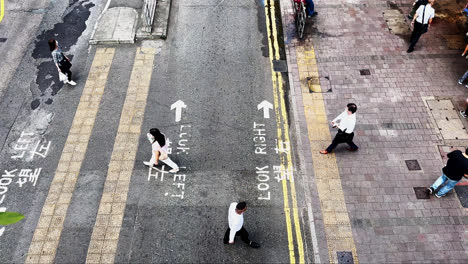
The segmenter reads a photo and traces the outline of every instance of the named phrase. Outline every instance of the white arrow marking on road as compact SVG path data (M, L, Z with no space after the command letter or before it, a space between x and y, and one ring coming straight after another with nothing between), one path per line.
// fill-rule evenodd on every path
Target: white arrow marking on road
M186 108L187 107L183 101L179 100L178 101L171 105L171 110L176 109L176 114L175 121L178 122L181 120L182 108Z
M262 109L263 107L263 110L264 118L268 118L270 117L269 112L270 109L273 109L273 105L269 102L265 100L261 102L258 106L258 110Z

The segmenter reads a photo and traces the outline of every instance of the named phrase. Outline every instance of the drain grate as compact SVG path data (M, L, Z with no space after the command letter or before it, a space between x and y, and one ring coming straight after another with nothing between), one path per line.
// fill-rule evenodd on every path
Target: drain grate
M285 60L273 60L273 68L275 72L288 72L287 64Z
M415 194L417 199L430 199L430 196L428 192L427 187L413 187Z
M371 75L370 70L368 69L361 69L360 71L360 75Z
M352 252L346 251L339 251L337 252L338 264L345 264L347 263L352 264L354 263L353 259Z
M8 41L7 40L7 38L0 38L0 43Z
M413 171L421 170L421 168L417 160L405 160L406 165L408 169L408 170Z

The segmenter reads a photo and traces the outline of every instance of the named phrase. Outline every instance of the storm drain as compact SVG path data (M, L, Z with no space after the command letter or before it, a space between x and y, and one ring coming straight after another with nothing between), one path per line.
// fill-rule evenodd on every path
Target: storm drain
M408 169L408 170L412 171L416 171L421 170L421 168L417 160L405 160L406 165Z
M451 100L447 99L441 100L427 100L427 105L441 133L443 138L447 140L452 139L468 139L468 135L465 129Z
M273 60L273 68L275 72L286 72L288 71L287 64L285 60Z
M360 69L362 70L358 70L360 71L360 75L371 75L371 73L369 69Z
M468 187L467 185L463 185L461 186L455 186L455 192L456 192L461 204L464 208L468 208Z
M352 252L346 251L339 251L337 252L338 264L352 264L354 263L353 259Z
M430 199L430 197L429 193L427 189L427 187L413 187L415 194L417 199Z

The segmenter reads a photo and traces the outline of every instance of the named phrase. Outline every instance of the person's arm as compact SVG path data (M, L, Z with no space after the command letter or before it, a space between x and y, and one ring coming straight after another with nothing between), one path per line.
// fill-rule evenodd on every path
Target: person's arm
M58 61L56 57L55 53L52 53L52 57L55 65L59 73L60 71L61 73L60 67L59 69Z
M420 9L424 7L422 4L417 10L415 13L415 14L411 23L411 25L414 25L414 23L416 20L418 16L419 12Z
M448 159L453 158L454 152L456 152L460 150L456 150L454 151L453 151L447 154L447 157L450 158Z
M159 158L160 154L159 149L161 149L156 146L153 146L158 143L156 142L155 141L152 145L152 157L150 161L150 164L154 164L157 165L158 163Z
M430 28L432 22L432 18L430 18L428 22L428 28Z
M337 120L340 120L341 123L341 121L347 114L347 110L344 111L334 119L331 122L332 126L337 126L336 124Z
M235 235L237 231L235 231L232 229L230 229L229 242L231 244L233 244L234 243Z

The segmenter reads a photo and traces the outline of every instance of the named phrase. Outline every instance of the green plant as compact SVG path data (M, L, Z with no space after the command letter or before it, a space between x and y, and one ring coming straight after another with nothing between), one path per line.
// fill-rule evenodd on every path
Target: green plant
M8 225L13 224L23 219L24 217L25 216L21 214L16 212L0 212L0 225Z

